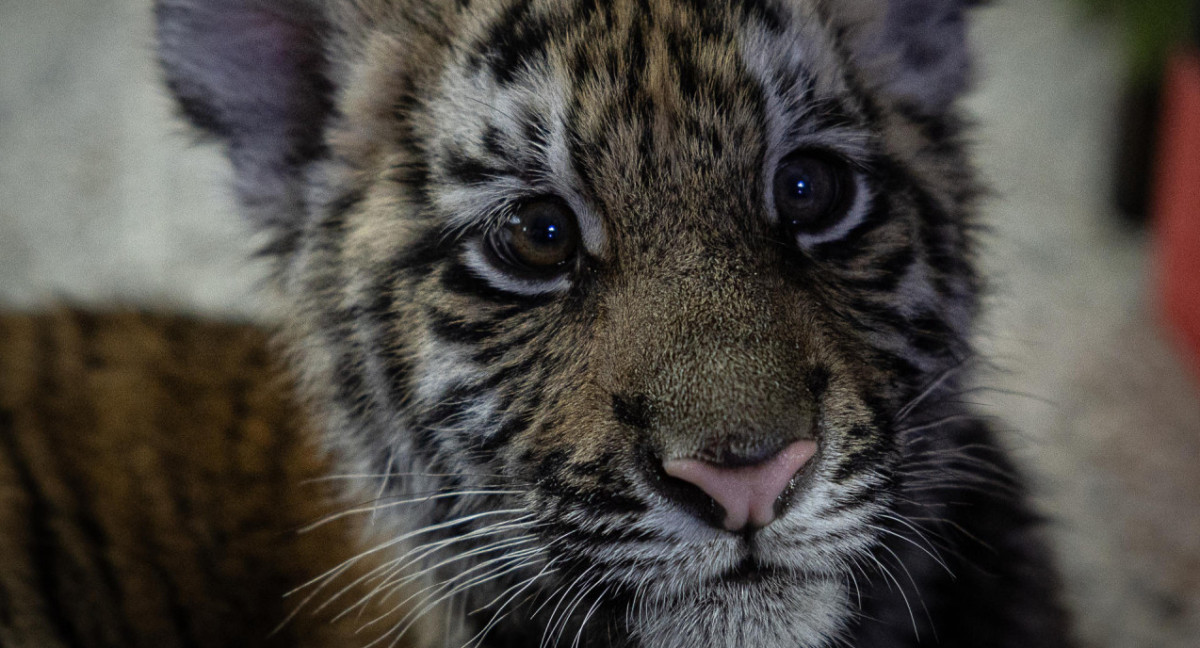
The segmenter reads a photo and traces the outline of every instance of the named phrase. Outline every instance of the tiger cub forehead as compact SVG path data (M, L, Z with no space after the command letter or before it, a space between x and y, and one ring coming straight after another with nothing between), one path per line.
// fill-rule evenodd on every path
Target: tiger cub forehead
M452 12L453 39L429 38L429 64L412 60L408 35L378 34L376 39L391 45L368 51L363 94L395 89L382 104L405 110L373 108L358 116L349 105L349 119L384 115L391 133L370 143L390 140L396 148L385 159L394 167L422 166L419 173L392 174L433 207L448 229L487 229L512 205L531 196L552 194L566 201L579 220L583 243L591 255L605 259L616 253L614 237L681 236L693 228L711 237L761 236L770 223L768 170L790 151L807 146L835 151L852 162L867 164L876 145L860 93L853 92L825 16L811 3L623 1L609 2L475 2L466 11ZM414 86L421 87L422 99L412 100ZM357 123L347 130L370 132Z

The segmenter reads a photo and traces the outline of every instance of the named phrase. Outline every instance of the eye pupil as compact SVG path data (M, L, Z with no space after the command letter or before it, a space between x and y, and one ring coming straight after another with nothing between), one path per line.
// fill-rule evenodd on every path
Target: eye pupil
M555 199L539 199L519 205L504 226L491 237L491 245L494 255L512 271L528 274L551 274L561 272L563 268L575 255L578 244L578 229L574 215L568 207Z
M778 165L774 181L776 210L780 221L790 236L805 234L816 234L833 226L845 215L852 203L853 183L850 172L846 165L832 156L816 152L800 151L785 157Z
M562 239L562 226L555 222L552 218L548 218L543 215L539 215L533 222L523 227L526 234L533 243L540 245L553 245L558 241Z

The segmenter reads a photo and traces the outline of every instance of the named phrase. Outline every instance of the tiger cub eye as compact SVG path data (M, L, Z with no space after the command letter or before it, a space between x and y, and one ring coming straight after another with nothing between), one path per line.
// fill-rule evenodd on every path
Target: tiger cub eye
M493 248L500 259L517 269L539 273L555 273L563 270L565 266L576 254L579 243L579 232L575 217L571 210L557 200L540 199L525 203L519 206L503 227L498 230L493 238Z
M853 203L855 186L852 173L845 163L832 156L818 152L798 151L784 158L777 167L773 185L775 206L782 226L789 235L814 234L826 230L836 224L846 215Z

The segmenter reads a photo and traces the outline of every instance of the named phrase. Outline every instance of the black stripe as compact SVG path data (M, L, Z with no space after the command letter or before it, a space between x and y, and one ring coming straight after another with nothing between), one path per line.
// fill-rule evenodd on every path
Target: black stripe
M203 131L205 135L226 140L230 138L232 131L222 119L211 102L197 96L185 93L181 91L182 84L176 78L168 78L166 84L168 89L175 98L181 114L193 125Z
M809 127L818 130L832 130L843 128L863 130L865 125L860 115L847 106L840 97L832 96L812 98L806 111Z
M745 13L758 21L771 32L777 34L783 31L787 22L778 6L771 0L736 0Z
M724 8L729 6L730 2L720 3L725 6L718 5L707 0L683 0L682 4L686 4L692 12L690 16L693 20L693 24L688 25L689 30L696 29L700 38L709 39L720 38L727 33L727 28L724 24L725 16Z
M415 203L419 206L428 205L429 201L430 170L428 165L421 156L425 153L413 153L414 159L408 162L395 164L390 169L390 175L393 180L408 189Z
M448 441L446 428L462 421L467 410L475 404L479 397L485 393L479 386L469 383L461 383L453 386L439 395L437 405L415 417L411 426L416 449L428 460L443 465L438 452ZM472 444L473 438L459 439L461 446L468 446Z
M395 140L396 144L407 153L405 161L394 165L389 169L391 178L408 189L415 203L419 206L429 205L430 170L426 161L428 157L424 145L415 128L412 117L422 106L422 97L414 91L412 77L403 77L404 89L394 104L392 112L394 118L403 132Z
M493 287L486 279L480 276L473 270L456 260L443 270L440 279L441 286L446 290L458 294L472 297L492 303L507 304L519 303L531 306L541 306L554 301L556 295L549 293L543 293L530 295L506 292Z
M365 192L355 189L346 192L329 203L328 210L328 215L321 225L323 229L335 231L340 233L344 230L349 213L365 200Z
M135 634L129 619L124 613L124 592L108 554L112 543L97 516L90 496L93 491L80 480L76 472L56 462L52 469L75 499L73 512L74 526L83 536L83 546L90 548L90 565L98 570L101 583L107 594L90 592L99 596L91 602L105 601L111 605L111 610L102 611L90 610L87 618L97 622L112 621L123 645L133 645ZM94 411L89 410L85 419L67 418L47 406L55 401L62 402L75 397L76 393L64 393L53 374L46 370L39 377L39 394L41 398L36 402L38 429L46 432L67 427L77 434L93 433L96 419ZM54 342L54 331L47 329L39 347L41 367L50 368L55 366L59 351ZM58 459L60 455L54 452L54 458ZM93 410L97 404L89 403Z
M851 438L856 439L861 441L869 439L877 433L877 428L864 424L858 424L850 427L847 431L847 435Z
M823 399L827 391L831 377L830 370L824 366L816 366L809 369L805 376L805 384L813 403L820 403Z
M625 63L623 67L620 62L616 62L616 69L610 71L610 76L613 82L618 81L622 69L628 76L629 86L633 88L636 84L635 80L639 80L645 75L648 57L647 52L647 36L642 22L634 20L626 39L627 43L624 49ZM609 52L612 56L619 53L614 48L610 48Z
M569 137L568 142L568 152L572 166L583 186L584 194L588 196L596 196L595 174L582 172L583 170L596 167L603 156L602 149L597 143L585 141L580 137ZM574 98L565 119L568 131L574 133L580 133L580 116L586 112L580 109L578 99ZM605 110L615 110L616 106L609 102Z
M648 430L652 423L650 402L647 396L641 393L631 394L623 394L613 393L611 397L611 406L615 420L628 427L638 430Z
M617 490L590 484L582 486L567 481L568 478L573 478L593 476L612 467L599 465L593 462L585 463L569 463L564 452L556 451L544 457L536 470L540 476L537 482L539 491L555 497L555 508L564 513L578 508L585 502L586 510L592 514L616 514L641 513L647 511L647 506L644 502ZM619 480L614 486L618 488L622 485Z
M841 278L841 282L855 290L867 292L884 293L894 292L903 278L907 275L909 269L915 261L915 251L912 246L905 245L889 253L880 260L872 262L872 268L870 274L866 276Z
M430 472L438 473L453 474L457 472L451 468L451 464L444 459L439 452L441 436L441 429L434 425L414 420L409 426L414 448L420 457L427 465Z
M947 323L935 313L928 312L909 320L909 343L920 352L941 357L953 356L957 350L961 349L966 345Z
M562 550L577 553L595 553L602 544L619 545L636 542L670 541L670 539L655 529L636 529L629 527L625 521L613 520L605 529L584 528L564 522L552 522L540 527L544 538L560 538L559 545ZM568 509L563 506L556 517L561 521Z
M531 0L519 0L508 7L494 25L481 47L486 52L492 74L502 84L508 84L514 81L518 72L534 58L544 53L550 37L550 28L545 19L531 15Z
M494 123L487 123L483 132L482 139L482 143L484 150L488 152L491 156L502 159L506 158L506 152L503 141L504 137L502 132Z
M443 169L449 179L463 185L475 185L482 184L494 179L505 175L505 170L489 166L483 161L472 157L458 147L453 147L446 151Z
M890 383L894 386L901 385L910 389L924 373L920 368L909 359L901 356L893 352L877 348L871 355L870 361L884 371L890 375Z
M873 389L872 393L864 394L862 397L863 403L870 413L871 417L870 426L876 430L886 430L892 421L892 415L889 411L886 400L883 396Z
M437 227L431 227L393 257L390 264L392 276L396 276L411 272L428 271L432 265L449 257L458 245L458 241Z
M270 232L273 236L251 253L255 259L288 256L298 248L302 233L298 228Z
M880 295L869 294L865 295L856 295L848 304L853 311L856 326L874 331L880 331L887 330L906 334L908 323L906 317L895 307L890 304L874 300L888 295L884 294Z
M870 444L849 453L843 458L832 479L836 483L840 483L857 474L876 470L884 464L891 450L891 444L886 436L881 435L873 439Z
M4 583L0 580L0 628L7 628L12 627L15 616L12 600L12 594L4 587ZM2 421L0 421L0 434L7 434ZM4 645L2 640L0 640L0 648ZM13 559L10 555L9 560ZM4 416L1 412L0 416Z
M385 386L393 404L407 403L411 393L410 382L413 371L412 363L403 345L389 330L398 315L393 311L395 295L391 287L396 280L394 271L374 272L370 293L373 297L364 308L357 324L365 339L363 343L365 360L374 369L384 377Z
M937 271L932 278L939 293L946 295L951 294L946 278L950 276L973 277L973 270L966 256L963 237L964 222L961 217L957 218L941 206L938 202L916 179L916 175L905 165L896 159L882 161L884 173L893 180L913 202L921 218L920 237L926 252L927 263Z
M180 457L174 453L163 453L161 457L165 464L162 476L175 508L174 514L176 522L180 527L187 525L189 520L202 519L202 514L197 513L183 481L189 473L179 465ZM181 606L177 590L169 572L163 569L157 560L149 560L147 564L158 575L158 579L168 590L172 618L183 642L189 648L199 645L195 638L195 631L189 620L179 616L185 612ZM209 541L197 540L194 545L194 551L190 556L210 592L220 592L224 584L220 573L219 561ZM232 390L241 395L248 390L244 380ZM166 553L163 548L153 548L146 554L151 557ZM246 417L241 412L233 412L235 420L243 421ZM245 409L245 398L241 397L234 406ZM170 429L171 422L157 424L158 429ZM142 537L148 542L151 534L142 532ZM226 543L216 540L217 547L224 547Z
M547 372L540 372L531 384L527 384L520 389L505 392L497 409L507 417L497 431L476 442L480 450L487 453L492 453L508 443L514 436L527 430L532 424L534 416L533 407L541 402L542 392L548 380ZM531 457L523 456L521 463L528 463L532 461ZM519 398L520 402L513 404Z
M875 99L873 93L864 86L864 81L857 72L859 66L854 62L858 58L848 45L855 41L844 27L839 27L834 30L833 37L829 41L841 64L841 80L844 84L848 93L856 102L856 106L863 114L865 124L882 124L887 122L883 117L883 111Z
M387 383L388 394L392 400L392 404L396 406L406 404L411 396L412 391L410 382L413 371L413 367L411 362L399 347L385 350L381 349L375 350L382 365L382 372Z
M850 512L872 503L876 500L879 489L871 488L859 489L851 493L847 497L847 491L843 490L838 493L839 500L825 511L827 515ZM818 539L813 540L815 543Z
M513 437L528 429L532 423L532 415L526 411L519 414L510 416L503 422L496 432L477 439L474 445L477 450L488 455L495 453L499 448L506 446Z
M531 353L521 358L518 362L501 367L489 376L475 385L477 390L492 390L511 380L516 376L529 375L539 366L542 360L539 356L540 354ZM536 391L530 389L522 391Z
M964 124L961 119L952 113L928 113L917 106L906 102L901 102L894 106L895 110L908 121L917 126L924 136L932 142L935 150L942 153L960 151L959 141L964 129Z
M576 79L578 83L582 83L589 79L598 76L598 71L592 63L587 49L583 48L579 48L572 51L568 63L572 79ZM576 130L571 129L573 133Z
M528 327L518 332L493 340L491 344L473 353L471 357L474 362L482 366L488 366L500 360L507 355L514 352L525 352L521 348L528 344L543 331L537 327ZM501 318L507 316L506 314L496 314ZM523 308L518 307L522 313Z
M524 383L519 389L511 389L502 393L499 411L516 414L527 413L532 419L537 412L556 411L557 403L545 403L543 391L551 376L548 371L542 370L535 375L532 381ZM548 424L548 421L543 421L543 425Z
M151 533L141 533L147 544L147 549L142 559L144 565L154 573L156 579L165 590L165 605L172 623L175 628L177 637L184 648L202 648L201 644L196 635L192 620L187 609L182 602L179 589L172 576L171 572L164 567L158 558L166 553L165 548L151 545L149 541Z
M571 22L578 24L588 22L597 13L602 9L597 0L580 0L572 4L571 9ZM606 20L606 24L610 24L611 14L606 11L602 17ZM604 9L608 8L606 4Z
M25 523L31 537L29 548L38 592L42 595L47 621L68 648L82 648L86 645L73 621L72 617L63 606L64 600L57 563L58 559L68 557L61 545L61 540L51 527L50 519L55 516L54 509L43 493L31 468L18 447L12 413L6 410L0 410L0 440L29 501L28 513Z
M551 126L546 123L547 119L542 113L526 109L521 116L520 125L525 141L524 146L538 150L548 150L551 144L549 137L551 133ZM544 167L540 169L530 169L526 172L538 170L549 171Z
M497 333L497 322L492 320L484 321L469 321L462 316L450 314L435 308L425 308L425 314L429 322L430 330L436 337L445 342L472 345L476 345L492 339Z

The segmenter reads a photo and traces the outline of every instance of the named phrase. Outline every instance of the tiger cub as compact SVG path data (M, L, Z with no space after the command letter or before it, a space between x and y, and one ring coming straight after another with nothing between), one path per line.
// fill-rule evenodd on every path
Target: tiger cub
M276 570L319 569L292 609L297 619L331 610L358 625L344 645L817 648L938 646L1035 648L1070 645L1054 570L1019 479L993 433L958 398L973 356L968 341L981 284L972 265L977 187L954 105L968 78L965 0L157 0L159 52L168 85L184 115L228 152L245 216L264 234L275 286L289 307L281 338L324 450L351 506L333 521L362 525L336 549L352 553L340 562L282 553L246 565L248 587L269 590ZM238 605L240 587L146 614L154 623L211 618L208 605ZM284 458L278 514L292 514L307 457ZM175 570L170 546L147 547L144 564ZM209 479L239 504L237 472ZM28 533L46 533L33 498ZM81 529L94 553L113 540ZM48 613L86 614L84 600ZM20 482L37 480L33 466L15 471ZM35 552L28 568L59 559Z

